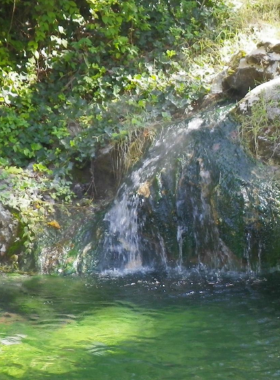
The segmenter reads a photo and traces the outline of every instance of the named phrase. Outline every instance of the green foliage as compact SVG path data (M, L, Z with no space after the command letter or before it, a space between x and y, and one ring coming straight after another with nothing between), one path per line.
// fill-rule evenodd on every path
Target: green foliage
M31 161L52 165L53 170L69 172L75 161L82 162L94 156L97 148L111 140L125 137L129 129L141 128L145 123L156 119L169 117L173 111L188 107L208 89L198 78L194 78L187 73L186 61L178 62L183 48L188 49L201 37L205 25L219 19L224 2L209 1L204 2L180 0L150 2L146 0L137 1L103 0L43 0L35 4L31 1L19 2L5 0L0 11L1 30L0 35L0 68L1 72L0 111L0 150L1 162L24 167ZM121 110L115 117L116 108Z
M189 70L191 57L197 55L199 43L203 35L213 29L226 18L228 10L223 1L158 0L154 2L146 0L42 0L36 3L30 0L23 1L4 0L0 10L0 126L0 166L26 167L32 163L34 171L42 178L50 176L53 197L56 191L58 197L68 195L69 184L62 185L64 180L68 183L74 165L82 166L94 157L98 149L108 143L127 144L138 130L145 130L149 124L163 120L170 120L172 113L192 108L193 103L208 91L208 85L200 74ZM60 178L59 185L55 187L53 178ZM206 66L203 61L196 66Z
M54 199L68 202L72 200L73 194L70 189L70 182L62 178L55 176L42 164L34 164L32 169L24 169L13 166L9 166L0 170L0 202L5 206L12 210L14 215L19 221L21 228L21 238L26 252L30 253L32 249L36 233L46 226L48 217L54 212L53 203ZM44 173L48 173L47 177Z

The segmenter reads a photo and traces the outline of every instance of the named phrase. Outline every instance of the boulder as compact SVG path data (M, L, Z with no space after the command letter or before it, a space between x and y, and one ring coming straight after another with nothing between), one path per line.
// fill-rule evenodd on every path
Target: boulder
M266 82L279 76L280 54L280 41L274 41L263 41L257 44L256 48L248 54L242 51L239 52L232 57L228 67L224 72L222 76L220 75L214 83L213 86L214 90L217 86L217 81L221 81L221 87L224 92L239 99L245 96L249 90L254 88L260 84Z
M241 135L253 153L255 153L257 157L273 164L280 164L280 136L279 132L280 128L280 76L268 82L258 86L247 94L238 104L236 110L241 116Z
M242 100L238 103L237 108L241 113L250 113L253 105L260 101L264 101L267 106L267 116L270 121L272 121L276 118L280 116L280 77L274 79L260 85L255 88L249 92L247 94Z

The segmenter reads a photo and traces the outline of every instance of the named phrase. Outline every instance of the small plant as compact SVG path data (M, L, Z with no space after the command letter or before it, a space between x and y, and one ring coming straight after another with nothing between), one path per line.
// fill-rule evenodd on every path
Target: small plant
M131 129L124 131L120 131L126 133L121 133L116 136L114 143L114 147L112 151L112 162L116 181L119 185L123 177L128 171L132 167L140 160L144 152L147 147L152 141L154 137L155 131L154 127L150 125L150 128L135 129Z
M250 111L250 115L240 115L239 119L241 123L239 132L241 140L246 147L258 158L261 158L265 160L273 159L274 154L277 148L280 144L280 117L274 117L272 121L269 117L269 113L271 109L279 108L279 103L275 100L267 100L263 92L257 101L254 102Z

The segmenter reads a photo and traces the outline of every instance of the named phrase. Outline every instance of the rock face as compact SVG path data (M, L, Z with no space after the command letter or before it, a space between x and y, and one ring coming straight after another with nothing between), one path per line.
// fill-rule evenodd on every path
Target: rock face
M218 122L219 114L223 108L214 107L213 110L172 126L163 132L141 164L134 171L120 190L117 198L105 217L105 237L99 247L97 268L103 270L115 268L126 269L135 269L148 266L161 267L191 267L200 264L216 268L236 268L257 269L280 263L280 245L278 236L280 232L280 211L277 199L280 194L275 178L277 169L261 168L249 157L239 143L238 123L230 116Z
M8 249L15 240L17 235L18 225L17 221L15 220L10 212L4 208L2 204L0 204L0 258L5 259L5 254L7 253Z
M228 114L229 106L216 106L187 120L176 123L161 131L142 161L138 163L119 190L115 200L111 206L92 217L82 212L78 219L75 209L72 215L67 217L69 224L69 230L50 230L38 248L40 270L44 273L55 271L64 273L100 271L116 269L127 270L135 270L147 267L167 270L171 267L188 268L199 265L230 270L234 269L259 270L280 264L280 209L279 205L280 193L279 185L280 171L278 167L260 166L243 148L239 140L238 122L232 114ZM58 214L55 218L60 222Z
M33 253L34 263L27 263L21 267L25 270L35 270L43 274L58 273L62 274L85 273L95 267L95 258L92 253L96 248L102 234L100 230L100 220L103 218L105 210L108 206L107 202L98 204L75 205L64 207L55 207L53 216L60 226L59 229L49 224L36 236L36 241Z
M280 65L280 41L262 41L257 46L257 48L248 54L241 52L237 53L232 59L227 70L221 78L223 91L228 94L236 97L240 99L246 95L249 90L254 88L261 83L268 81L277 77L280 73L279 69Z

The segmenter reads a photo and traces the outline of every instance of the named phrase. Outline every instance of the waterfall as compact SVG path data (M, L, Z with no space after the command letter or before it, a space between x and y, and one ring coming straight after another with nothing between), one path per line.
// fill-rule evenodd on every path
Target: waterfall
M159 167L164 168L168 160L177 156L178 152L174 147L184 140L187 129L184 123L180 123L177 125L173 125L162 131L154 142L153 147L150 151L148 157L144 159L140 167L134 170L129 177L127 182L122 185L118 193L118 195L111 208L107 213L104 218L107 228L103 248L103 268L119 268L123 270L136 270L143 269L143 256L141 250L143 245L140 241L140 236L145 222L145 218L139 218L140 208L150 196L149 182L155 175ZM159 248L157 253L158 259L164 267L168 266L163 237L158 233L156 237Z
M151 262L145 263L143 252L145 245L145 235L143 230L149 215L142 216L142 209L143 205L150 202L152 197L150 187L154 177L158 175L159 167L162 174L171 167L176 160L180 159L186 162L183 154L189 134L200 129L205 123L209 123L209 114L206 118L199 115L194 117L186 122L182 122L160 131L154 143L147 156L139 167L132 172L126 182L122 185L114 202L111 208L104 217L104 221L107 227L103 244L103 248L102 269L138 270L145 268L145 264L151 266ZM163 268L168 268L168 261L164 239L158 230L152 235L156 243L153 254L155 260L149 260L158 262ZM176 267L183 268L183 237L186 227L178 221L174 221L176 222L177 237L176 235L178 254L174 261ZM193 217L201 224L207 216L206 213L207 205L203 205L205 210L200 210L201 214ZM200 176L204 182L209 181L208 174L201 171ZM159 187L158 192L163 193L164 189ZM197 246L201 245L197 236ZM179 207L180 202L178 201L175 207ZM156 230L155 226L151 227ZM195 208L193 213L196 213Z
M247 271L254 267L261 268L263 242L259 238L259 231L252 234L245 225L256 217L255 225L266 227L262 216L255 206L262 202L262 197L256 198L262 183L253 162L236 140L237 123L228 116L229 106L221 106L197 115L189 119L161 129L143 160L134 168L120 188L115 200L104 218L105 232L101 245L100 266L101 271L111 270L120 271L135 271L156 268L167 270L174 268L181 271L185 268L204 266L229 269L244 267ZM253 252L258 245L256 257Z
M130 192L126 184L122 189L123 194L120 199L116 201L110 211L106 215L104 219L108 224L108 230L105 237L104 246L105 246L104 261L112 262L111 265L116 265L123 269L130 269L128 270L139 269L142 267L142 259L139 248L138 235L141 228L141 222L138 218L138 206L141 201L140 197L136 194L130 196Z

